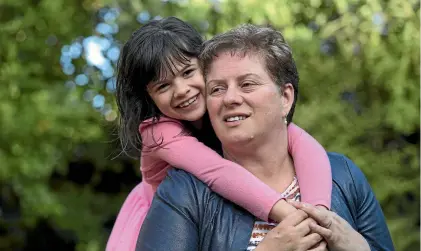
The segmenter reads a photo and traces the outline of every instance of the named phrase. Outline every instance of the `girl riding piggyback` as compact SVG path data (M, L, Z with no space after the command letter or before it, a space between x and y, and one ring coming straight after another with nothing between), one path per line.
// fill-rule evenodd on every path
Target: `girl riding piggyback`
M192 174L205 183L215 192L245 209L260 219L266 221L270 219L279 222L296 209L281 197L281 193L269 187L241 166L223 158L221 147L213 131L206 114L205 83L198 58L203 40L200 34L190 25L174 17L152 21L135 31L123 47L118 66L117 85L117 102L120 113L120 138L124 152L134 151L140 155L142 181L129 195L120 211L107 245L107 250L134 251L140 227L149 209L154 193L170 168L182 169ZM293 159L300 188L302 201L329 209L332 185L330 165L325 149L310 135L291 122L288 127L288 138L289 152Z

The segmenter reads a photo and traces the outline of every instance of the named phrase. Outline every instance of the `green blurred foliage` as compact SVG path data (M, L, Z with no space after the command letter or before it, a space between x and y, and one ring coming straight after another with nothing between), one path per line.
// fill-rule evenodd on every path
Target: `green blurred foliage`
M419 208L420 204L419 167L419 95L420 61L419 38L419 1L413 0L273 0L269 1L243 0L208 1L202 0L180 1L122 0L116 5L114 1L98 0L65 0L11 1L0 0L0 124L2 129L0 135L0 250L18 250L24 247L32 231L40 221L46 221L63 240L74 243L77 250L103 250L113 218L133 185L140 180L138 163L118 155L115 131L115 107L113 94L106 91L105 84L98 69L86 63L86 56L74 58L75 72L65 75L60 64L62 47L92 35L112 40L115 45L125 41L141 24L135 19L142 11L152 17L176 16L191 23L208 38L244 22L271 25L282 31L292 47L301 78L298 103L294 121L309 132L325 146L327 150L344 153L357 163L367 176L383 208L397 251L419 250ZM118 33L105 35L95 32L100 9L112 6L119 11L117 20L103 21L118 26ZM104 95L112 110L104 114L92 108L91 99L84 100L89 89ZM90 79L87 85L69 88L65 83L81 73L86 73ZM90 173L85 181L78 180L76 167Z
M92 108L90 104L81 100L81 91L76 89L70 90L63 85L66 78L59 63L61 47L77 36L91 34L93 25L86 22L91 20L97 8L94 1L71 1L57 0L21 1L0 1L0 123L1 127L0 140L0 186L1 202L0 225L3 233L0 237L0 250L18 250L25 243L25 231L34 227L39 219L47 219L58 227L68 228L77 232L81 239L86 240L85 236L102 245L103 240L98 240L102 219L96 219L105 214L111 215L116 209L107 211L110 198L102 199L103 195L94 194L86 187L75 187L65 180L56 183L52 178L53 173L66 175L69 161L73 158L76 146L104 140L109 134L102 125L102 118ZM94 207L101 207L100 215L90 211ZM84 230L83 221L93 224ZM97 228L96 232L84 231Z

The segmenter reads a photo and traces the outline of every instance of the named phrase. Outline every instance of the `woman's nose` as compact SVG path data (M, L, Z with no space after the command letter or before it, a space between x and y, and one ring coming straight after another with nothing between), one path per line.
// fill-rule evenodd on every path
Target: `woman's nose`
M226 91L223 99L224 105L228 107L228 106L239 105L243 102L243 98L242 97L236 88L230 87L232 88L228 88L227 91Z

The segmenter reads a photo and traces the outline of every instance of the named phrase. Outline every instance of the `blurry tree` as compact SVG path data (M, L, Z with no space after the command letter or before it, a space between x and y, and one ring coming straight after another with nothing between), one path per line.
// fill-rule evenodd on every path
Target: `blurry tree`
M133 185L139 180L138 163L119 156L113 130L116 114L113 94L115 86L115 68L120 46L134 30L150 20L168 16L176 16L191 23L207 38L242 23L269 24L281 30L293 48L301 77L298 104L294 121L312 134L329 150L346 154L363 169L383 207L397 250L407 251L419 249L419 75L419 1L377 0L274 0L268 1L246 0L167 0L157 1L151 0L89 1L75 1L51 0L8 2L0 1L0 43L2 50L0 57L0 120L2 128L0 135L0 234L0 250L21 247L23 241L38 240L37 245L52 245L38 242L44 236L31 230L34 226L69 243L67 250L73 250L73 244L79 250L103 250L114 216Z
M62 66L68 58L60 58L61 51L67 52L62 47L77 36L89 35L96 21L93 17L98 7L96 1L81 1L47 0L31 1L27 0L11 1L0 0L0 6L0 135L0 250L19 250L24 247L25 241L37 234L30 232L43 222L55 229L55 233L62 236L65 242L74 243L78 240L92 240L91 245L99 245L99 231L90 231L90 229L100 229L104 212L108 217L118 209L106 206L111 202L106 195L94 194L88 185L78 185L69 178L69 161L83 154L82 146L103 141L107 134L100 115L87 102L83 102L81 90L74 88L71 82L65 83L68 78L63 74ZM43 242L45 247L55 242L50 234L36 241ZM82 48L74 47L69 51L70 57L78 57L82 52ZM106 159L100 147L95 155ZM69 235L62 230L80 230ZM75 71L70 65L66 72ZM91 225L83 230L85 222ZM71 237L74 233L78 233L78 238ZM30 250L36 247L26 247Z

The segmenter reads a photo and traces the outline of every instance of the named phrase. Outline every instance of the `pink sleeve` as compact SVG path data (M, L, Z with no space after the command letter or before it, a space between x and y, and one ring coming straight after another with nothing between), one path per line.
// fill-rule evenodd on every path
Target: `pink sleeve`
M182 169L192 174L205 183L215 192L236 204L241 206L260 219L267 220L270 212L275 203L281 198L279 193L269 187L248 171L239 165L223 158L214 151L203 144L194 137L186 135L181 124L169 121L167 122L160 122L142 129L141 132L143 143L151 146L156 142L161 143L160 146L152 147L148 147L148 154L152 154L156 157L160 158L174 167Z
M326 151L314 138L302 129L294 124L292 122L288 127L288 141L289 151L293 158L298 181L299 183L302 201L308 203L315 205L322 205L330 209L331 203L332 180L331 167Z

